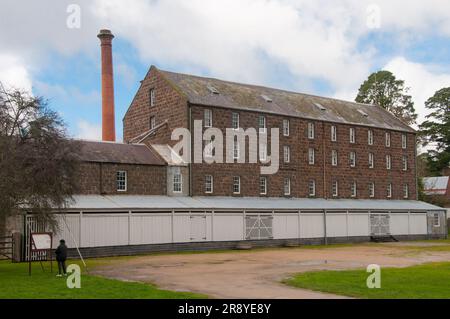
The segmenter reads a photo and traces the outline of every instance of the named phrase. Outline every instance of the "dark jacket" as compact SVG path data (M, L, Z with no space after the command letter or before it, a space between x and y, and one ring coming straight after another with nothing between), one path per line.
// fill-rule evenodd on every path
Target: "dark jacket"
M67 257L67 246L64 244L60 244L55 251L56 256L56 260L59 261L65 261Z

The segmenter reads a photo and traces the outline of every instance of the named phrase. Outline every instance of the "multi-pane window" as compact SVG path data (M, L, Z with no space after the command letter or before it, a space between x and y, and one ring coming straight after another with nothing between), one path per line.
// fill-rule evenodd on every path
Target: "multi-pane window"
M390 182L387 186L387 190L386 188L387 193L387 195L386 193L387 198L391 198L392 196L392 185Z
M284 155L283 153L284 157L284 161L285 163L289 163L290 161L290 147L288 146L284 146L284 153L283 151Z
M267 144L263 143L260 143L259 146L259 158L261 162L263 162L267 161Z
M409 191L408 184L404 184L403 187L403 196L405 199L409 197Z
M331 128L331 141L335 142L336 140L337 142L337 129L335 125L332 125Z
M205 193L213 193L213 176L211 175L206 175L205 178Z
M403 155L402 158L402 166L404 171L406 171L408 168L408 161L407 156Z
M350 143L355 143L355 130L354 128L350 128L349 131L349 135Z
M402 148L405 149L407 148L407 136L406 134L402 134L402 143L401 141L402 145Z
M233 193L235 194L239 194L240 192L240 177L238 176L234 176L233 179Z
M352 150L349 154L349 163L351 167L355 167L356 165L356 153L353 151Z
M232 115L232 128L236 130L239 128L239 113L235 112L233 112Z
M369 168L374 168L374 153L369 153L368 156L368 160Z
M369 129L368 132L368 145L373 145L373 131Z
M333 181L332 184L332 195L333 197L337 197L338 195L338 181Z
M289 136L290 132L290 123L288 119L284 119L283 122L283 135L285 136Z
M212 139L205 141L205 147L204 151L205 157L209 157L209 158L213 156L213 143Z
M315 161L315 152L314 148L309 148L308 153L308 162L310 165L314 165Z
M385 145L386 147L390 147L391 143L391 134L388 132L386 132L385 135Z
M308 139L314 139L315 135L315 130L314 123L310 122L308 124Z
M204 112L204 127L212 127L212 110L210 109L205 109Z
M263 195L267 194L267 177L260 177L260 194Z
M177 173L173 175L173 191L174 193L178 193L182 192L182 175L179 173Z
M434 213L433 216L433 226L436 227L440 227L440 218L439 213Z
M332 166L337 166L338 164L338 155L337 150L332 150L331 153L331 160Z
M391 155L387 154L389 155L386 155L386 169L390 170L391 168Z
M150 119L150 129L152 129L156 127L156 120L155 116L151 116Z
M155 89L153 88L151 88L149 92L150 100L150 105L152 108L155 104Z
M308 184L308 192L309 196L315 196L316 192L315 185L315 180L310 180Z
M290 195L291 191L291 187L290 178L285 178L284 181L284 195Z
M261 133L265 133L266 131L266 120L265 116L261 115L260 115L258 119L259 132Z
M353 181L351 184L351 197L356 197L357 195L357 185L356 181Z
M369 197L375 197L375 186L374 182L370 182L372 183L369 183Z
M237 136L234 136L233 145L233 159L239 159L240 155L239 143L238 140Z
M116 185L117 191L126 191L127 189L127 172L125 171L117 171L116 176Z

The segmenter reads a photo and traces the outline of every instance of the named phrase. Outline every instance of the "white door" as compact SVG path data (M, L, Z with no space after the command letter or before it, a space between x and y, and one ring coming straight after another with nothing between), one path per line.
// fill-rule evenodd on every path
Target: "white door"
M190 240L196 242L200 241L204 241L207 239L206 236L206 216L194 215L190 217Z

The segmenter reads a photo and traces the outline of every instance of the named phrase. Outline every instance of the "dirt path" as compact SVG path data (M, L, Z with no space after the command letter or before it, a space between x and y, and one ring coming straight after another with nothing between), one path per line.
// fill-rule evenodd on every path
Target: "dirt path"
M450 261L450 251L426 251L393 244L379 245L366 244L344 247L316 248L289 248L248 251L235 251L216 253L158 255L152 256L142 256L122 261L113 265L103 266L95 269L94 273L104 276L124 280L151 282L164 289L203 293L215 298L343 298L335 295L294 288L281 284L280 281L292 274L312 270L361 268L373 263L383 266L403 267L426 262L439 261Z

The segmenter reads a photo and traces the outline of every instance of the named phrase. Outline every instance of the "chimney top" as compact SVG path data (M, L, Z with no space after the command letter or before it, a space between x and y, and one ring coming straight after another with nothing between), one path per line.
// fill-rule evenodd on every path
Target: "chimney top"
M98 34L97 37L101 39L104 38L112 38L110 39L114 38L114 36L111 32L110 30L106 29L101 29Z

